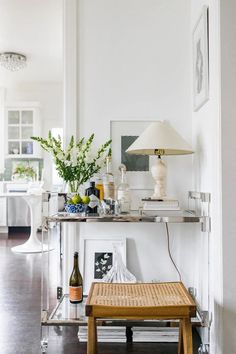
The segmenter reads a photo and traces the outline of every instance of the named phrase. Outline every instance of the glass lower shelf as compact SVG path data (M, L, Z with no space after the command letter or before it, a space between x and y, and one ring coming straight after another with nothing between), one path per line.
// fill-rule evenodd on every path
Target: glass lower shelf
M85 315L85 309L86 297L83 302L79 304L74 304L70 303L68 294L66 294L62 296L62 297L51 313L52 314L48 315L48 312L44 310L42 312L42 317L41 321L43 325L86 325L87 323L87 318Z
M69 300L69 295L65 293L62 297L49 316L48 312L45 310L42 311L41 324L44 326L87 326L87 318L85 314L85 306L87 297L84 297L84 301L79 304L71 304ZM159 320L144 320L140 321L136 320L110 319L97 319L97 325L102 326L125 326L129 327L136 326L141 326L146 327L152 326L159 327L161 323L166 322L179 322L175 320L167 320L163 321ZM198 326L202 325L197 317L191 320L193 325Z

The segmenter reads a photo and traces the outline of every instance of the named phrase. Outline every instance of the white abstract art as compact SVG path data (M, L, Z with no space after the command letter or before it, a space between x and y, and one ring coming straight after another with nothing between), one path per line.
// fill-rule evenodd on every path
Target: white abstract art
M204 6L201 13L193 32L193 94L193 101L194 111L199 110L209 98L209 70L208 47L208 7Z

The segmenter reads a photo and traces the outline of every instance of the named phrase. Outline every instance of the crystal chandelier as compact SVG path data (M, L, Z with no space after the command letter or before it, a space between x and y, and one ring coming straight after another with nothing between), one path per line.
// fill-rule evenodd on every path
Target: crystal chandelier
M5 53L0 53L0 65L7 69L12 71L16 71L24 68L25 66L26 68L26 56L23 55L18 53L10 52L3 52Z

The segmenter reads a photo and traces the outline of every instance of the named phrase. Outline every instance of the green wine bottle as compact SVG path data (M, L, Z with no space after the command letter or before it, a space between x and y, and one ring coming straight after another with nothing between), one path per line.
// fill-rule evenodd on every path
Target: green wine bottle
M74 304L81 303L83 300L83 280L79 269L78 262L78 252L75 252L74 255L74 264L71 276L70 275L69 286L69 298L70 302Z

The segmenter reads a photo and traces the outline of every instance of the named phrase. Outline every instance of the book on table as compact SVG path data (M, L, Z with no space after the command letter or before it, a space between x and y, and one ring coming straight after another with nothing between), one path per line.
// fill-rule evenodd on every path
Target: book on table
M133 342L178 342L179 332L178 327L173 328L169 327L134 327L132 328L133 336Z
M178 342L178 338L179 332L177 327L169 328L171 327L151 327L147 326L143 327L137 327L132 327L133 338L133 342ZM125 327L119 326L98 326L97 331L98 329L98 342L110 342L125 343L127 339L126 336L126 331ZM88 337L87 332L87 326L79 326L78 338L80 342L87 342Z
M180 210L180 208L179 201L175 199L142 199L142 208L144 211L167 210Z
M97 328L98 338L98 342L126 342L126 328L122 326L98 326ZM78 334L78 338L80 342L87 342L88 335L87 332L87 326L80 326L79 329Z

